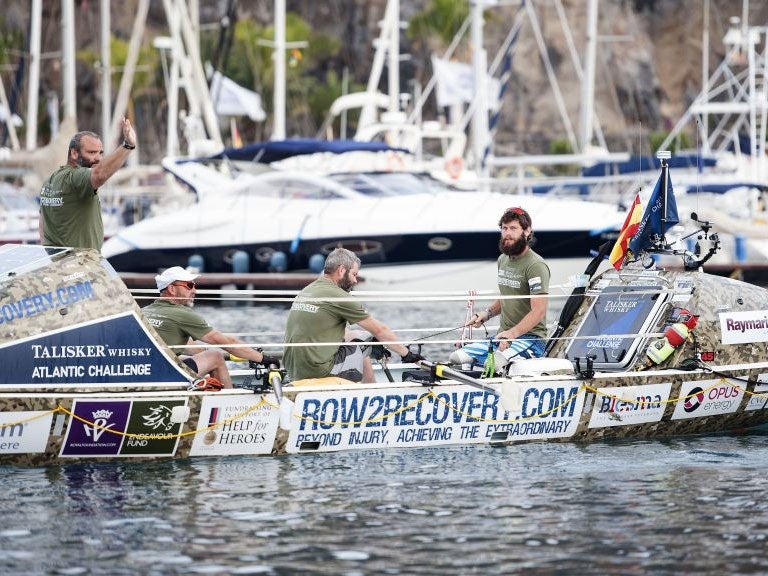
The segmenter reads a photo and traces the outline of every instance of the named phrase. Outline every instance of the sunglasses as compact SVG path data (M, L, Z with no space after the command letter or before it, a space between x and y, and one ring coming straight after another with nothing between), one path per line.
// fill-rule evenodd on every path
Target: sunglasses
M193 281L176 281L178 282L173 282L172 284L181 286L185 286L187 289L191 290L195 288L197 284Z

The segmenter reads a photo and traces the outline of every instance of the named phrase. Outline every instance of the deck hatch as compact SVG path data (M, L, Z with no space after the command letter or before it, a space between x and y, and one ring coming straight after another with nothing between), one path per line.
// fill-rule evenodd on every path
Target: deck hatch
M667 298L659 285L648 283L643 285L607 286L594 301L584 318L576 334L577 338L572 341L566 351L566 357L570 360L591 355L595 355L594 368L606 370L619 370L624 369L631 364L641 343L646 339L645 333L654 325L661 307Z

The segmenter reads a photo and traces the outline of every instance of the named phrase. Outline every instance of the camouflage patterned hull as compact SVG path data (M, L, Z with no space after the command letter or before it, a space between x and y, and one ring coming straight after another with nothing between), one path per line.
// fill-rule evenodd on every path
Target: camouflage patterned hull
M262 455L359 449L537 441L592 441L613 438L651 438L742 431L767 424L766 397L738 380L691 373L663 374L629 376L613 375L585 380L570 376L550 376L486 381L499 387L499 394L447 380L429 387L403 383L385 385L313 386L286 388L282 415L273 394L256 394L242 389L212 393L178 391L48 392L19 392L0 396L0 410L5 426L0 434L0 464L35 466L66 463L81 460L181 458L203 456ZM508 411L503 403L509 387L516 387L517 406ZM755 380L761 370L732 372Z
M18 259L0 287L0 464L37 466L82 461L280 454L359 449L537 441L591 441L609 438L651 438L748 430L768 423L768 315L765 289L700 273L632 270L619 274L611 272L595 281L547 360L518 362L514 367L518 375L500 379L372 384L316 384L284 388L283 405L278 405L273 394L244 389L208 393L186 391L192 377L147 325L129 292L97 253L86 250ZM698 324L654 364L646 352L681 317L698 315Z

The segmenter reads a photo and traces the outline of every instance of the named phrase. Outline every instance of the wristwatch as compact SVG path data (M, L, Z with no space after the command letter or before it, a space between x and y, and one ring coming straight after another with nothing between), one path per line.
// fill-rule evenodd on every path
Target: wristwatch
M128 142L124 140L122 143L122 147L129 150L132 150L136 148L136 147L135 143L134 145L129 144Z

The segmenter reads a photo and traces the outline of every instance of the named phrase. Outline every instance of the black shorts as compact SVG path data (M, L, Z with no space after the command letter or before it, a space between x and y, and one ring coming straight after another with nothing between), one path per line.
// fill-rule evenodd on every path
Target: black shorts
M198 366L195 360L191 357L187 357L182 359L182 363L183 363L189 367L195 374L198 374Z

